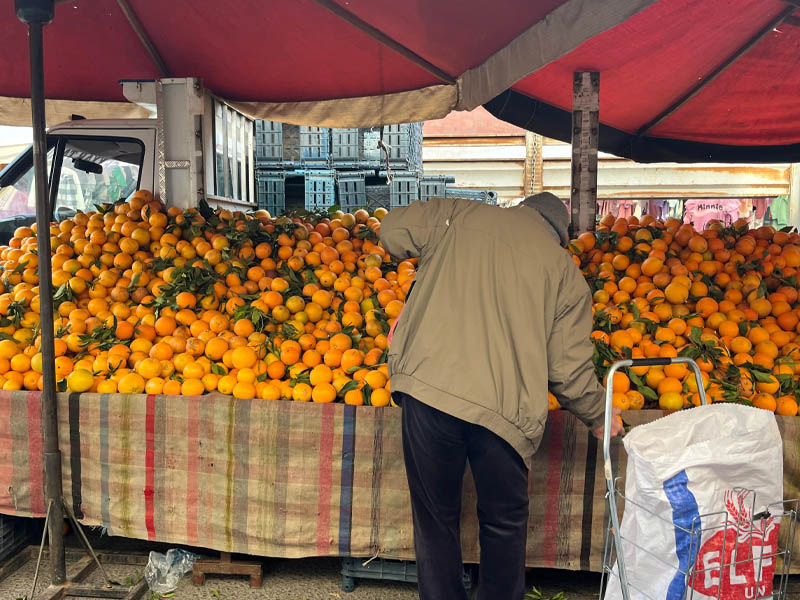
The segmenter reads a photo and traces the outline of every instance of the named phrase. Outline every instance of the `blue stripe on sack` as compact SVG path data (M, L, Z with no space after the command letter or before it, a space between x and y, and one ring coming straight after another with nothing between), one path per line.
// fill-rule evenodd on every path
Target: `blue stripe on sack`
M693 525L698 525L696 520L699 516L699 510L696 499L688 487L688 479L685 469L663 483L663 488L673 511L673 522L675 526L675 534L676 552L679 563L679 570L675 575L668 588L665 600L683 600L686 590L686 575L690 566L695 562L698 550L698 540L692 545L692 535L685 530L691 530Z
M342 456L339 534L339 555L344 556L349 556L350 552L352 515L354 463L355 426L356 410L354 405L346 405L344 408L343 419Z

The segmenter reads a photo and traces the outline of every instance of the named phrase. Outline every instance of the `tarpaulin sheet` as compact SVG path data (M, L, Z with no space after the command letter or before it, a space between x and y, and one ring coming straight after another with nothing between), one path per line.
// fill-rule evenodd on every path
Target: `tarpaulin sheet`
M111 535L272 557L346 556L414 559L411 513L402 455L400 409L234 399L226 396L177 397L109 394L59 395L60 447L62 454L64 497L87 526L104 526ZM605 483L599 444L569 412L551 412L541 447L534 460L529 481L530 507L527 566L599 571L601 567L605 528ZM39 393L0 391L0 513L40 517L44 515L41 421ZM800 496L800 418L777 417L784 442L785 495ZM471 475L465 477L462 528L464 561L479 561L476 497ZM627 412L625 419L635 425L663 416L661 411ZM614 468L624 476L624 451L619 441L613 444Z
M582 43L573 51L515 83L510 90L486 105L499 118L568 143L572 134L573 72L596 71L600 72L599 115L601 126L599 138L600 150L644 162L670 161L689 162L794 162L800 160L800 70L800 9L790 3L777 0L660 0L619 25ZM702 86L696 94L686 98L698 85ZM685 99L672 113L667 110Z
M54 125L53 116L73 113L95 118L121 113L108 104L124 104L119 79L153 79L163 77L199 77L205 87L251 116L299 124L348 127L410 122L442 117L454 109L472 109L495 96L523 77L574 49L579 43L624 21L656 0L462 0L455 2L372 0L156 0L56 2L55 20L44 28L45 93L48 100L48 124ZM27 27L17 20L11 3L5 3L0 15L4 51L0 55L0 124L29 124L30 115L18 101L30 94ZM140 22L140 34L149 40L160 61L151 57L131 22ZM123 7L127 5L133 18L129 20Z

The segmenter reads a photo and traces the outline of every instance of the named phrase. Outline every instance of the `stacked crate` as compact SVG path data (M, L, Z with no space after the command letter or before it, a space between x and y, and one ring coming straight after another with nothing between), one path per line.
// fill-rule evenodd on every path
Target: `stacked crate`
M325 186L326 177L329 184L328 188L334 193L335 176L330 171L330 128L291 125L270 121L255 121L255 174L258 208L266 210L273 216L279 216L287 210L286 201L287 178L302 178L306 188L305 206L314 206L321 202L323 197L320 192Z
M419 182L422 172L422 123L389 125L383 128L383 140L387 150L386 155L378 146L382 128L328 128L292 125L269 121L255 121L255 159L258 206L276 216L298 208L317 211L336 206L350 212L366 207L403 205L420 197ZM393 182L387 181L387 153L388 165L395 177ZM376 188L381 199L373 202Z

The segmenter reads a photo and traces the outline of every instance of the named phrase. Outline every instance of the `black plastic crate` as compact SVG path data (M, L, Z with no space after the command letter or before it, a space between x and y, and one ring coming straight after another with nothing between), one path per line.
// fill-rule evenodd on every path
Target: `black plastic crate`
M258 208L263 209L268 211L272 217L279 216L285 212L285 173L281 171L268 171L256 170L256 192Z
M321 170L319 171L307 171L305 174L305 206L306 210L312 210L327 209L335 205L336 183L336 172L332 170Z
M0 562L5 560L17 552L28 543L29 531L27 519L0 514Z
M341 171L337 173L338 186L338 204L341 210L345 212L353 212L358 209L366 207L367 203L365 179L365 172L353 172Z
M390 192L389 187L386 183L381 185L365 185L366 205L371 210L381 207L386 209L390 209Z
M416 562L382 559L376 559L372 560L348 557L342 559L342 590L346 592L353 592L357 579L389 580L417 584L418 582ZM464 572L463 579L465 588L468 593L475 583L475 568L470 565L464 565Z

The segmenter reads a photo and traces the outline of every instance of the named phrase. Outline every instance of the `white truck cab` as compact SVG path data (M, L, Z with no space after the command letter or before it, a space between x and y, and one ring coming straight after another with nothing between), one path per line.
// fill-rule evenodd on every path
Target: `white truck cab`
M155 81L122 81L125 98L156 111L151 119L86 120L78 117L71 121L54 126L47 132L49 193L52 218L59 221L71 217L78 211L91 211L98 204L118 202L138 189L149 189L168 206L186 208L197 206L201 197L214 206L222 206L237 210L255 210L253 164L253 122L204 90L197 79L166 79ZM0 243L5 243L17 227L35 222L35 182L33 172L32 149L28 148L0 173Z

